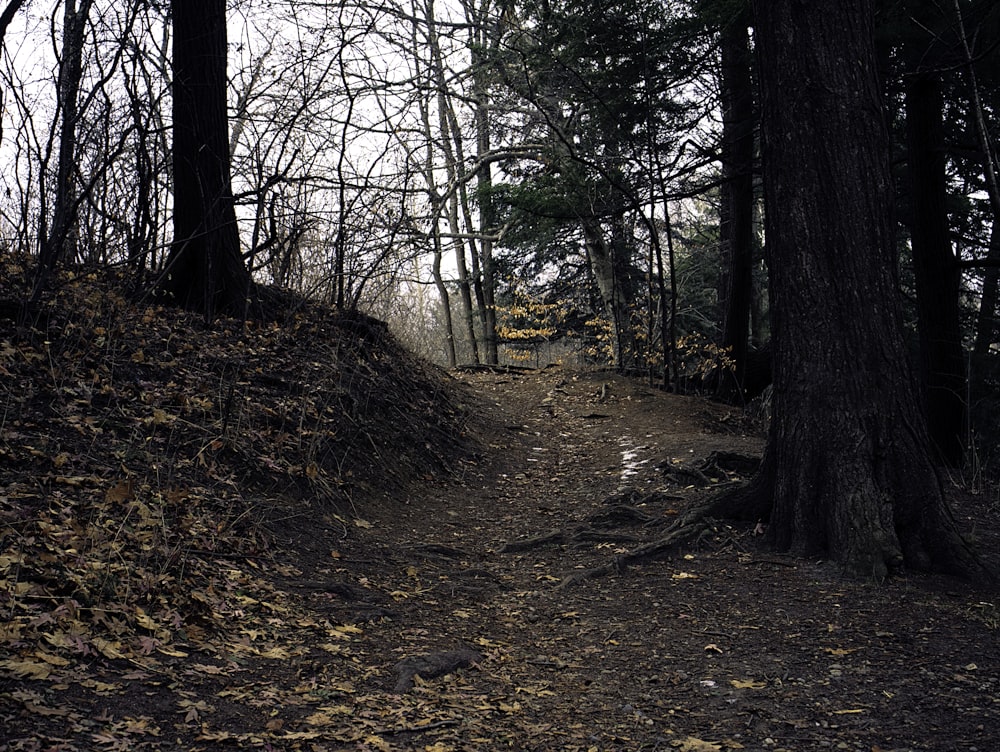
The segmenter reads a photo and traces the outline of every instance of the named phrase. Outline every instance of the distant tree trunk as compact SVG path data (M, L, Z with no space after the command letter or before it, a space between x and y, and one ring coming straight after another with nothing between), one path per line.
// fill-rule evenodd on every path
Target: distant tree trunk
M764 464L752 488L770 507L769 535L777 549L805 556L827 555L855 575L880 578L904 565L913 569L988 576L964 543L946 506L931 455L928 434L908 370L898 298L888 140L881 105L873 50L873 0L848 0L832 4L782 0L754 0L762 98L766 244L771 280L771 308L775 362L772 422Z
M477 176L477 195L479 206L480 225L484 234L480 242L480 263L482 274L483 314L483 336L485 351L485 363L498 364L498 342L495 295L496 285L496 268L493 252L493 240L490 236L494 229L493 191L491 166L488 162L480 166ZM476 119L477 141L480 154L488 153L490 145L488 116L485 105L477 107Z
M587 254L592 272L606 310L613 327L613 358L615 367L622 370L631 364L635 353L635 341L630 319L631 298L627 295L629 282L623 263L619 239L613 237L612 242L608 242L598 220L586 217L581 222Z
M459 171L464 169L464 156L461 129L449 100L445 68L437 32L433 0L425 0L426 32L430 57L430 72L436 88L437 109L440 144L444 157L444 165L450 191L446 201L441 207L447 216L458 276L457 283L465 336L468 340L473 362L480 363L479 349L474 324L474 311L472 299L472 287L465 255L465 245L461 237L459 206L459 192L455 187L459 179Z
M469 48L477 151L480 160L489 154L491 149L490 120L490 71L487 56L497 50L501 33L501 23L496 12L491 12L491 0L462 0L465 15L470 24L470 39ZM478 266L481 272L480 288L482 332L484 350L483 359L488 364L498 364L498 340L496 328L496 308L495 304L496 272L491 234L495 232L495 215L492 195L493 189L491 164L488 160L480 164L476 176L476 199L478 204L480 233Z
M83 0L78 7L75 0L65 0L57 98L60 116L59 135L59 150L54 190L55 194L51 223L42 222L41 254L32 297L36 302L60 260L76 252L77 199L76 184L76 129L79 116L78 101L82 72L83 50L86 25L92 0Z
M439 237L436 232L433 239L434 245L432 272L434 282L440 298L443 314L445 329L445 343L448 366L454 368L457 364L453 319L451 309L450 296L442 274L441 266L442 258L442 251Z
M922 385L930 435L942 462L951 467L960 467L964 461L967 421L965 357L959 312L961 272L951 246L947 205L947 186L942 93L938 73L918 72L909 77L905 94L909 172L912 203L911 239L915 271Z
M974 346L974 354L979 355L985 355L989 352L991 345L997 341L997 307L1000 300L1000 217L994 216L991 232L990 247L987 258L994 265L987 268L985 273L981 298L976 324L976 332Z
M753 260L754 248L753 225L754 193L753 182L754 130L753 96L748 26L749 22L748 9L742 9L738 15L723 27L721 34L721 87L723 118L722 151L723 180L720 235L723 271L720 289L723 305L722 347L728 348L733 364L733 379L724 378L719 384L719 395L725 398L740 398L744 389L753 287Z
M173 24L173 117L174 237L167 263L168 278L163 288L178 304L212 318L217 314L240 316L245 314L252 286L251 277L241 255L231 183L227 108L227 41L225 0L171 0Z

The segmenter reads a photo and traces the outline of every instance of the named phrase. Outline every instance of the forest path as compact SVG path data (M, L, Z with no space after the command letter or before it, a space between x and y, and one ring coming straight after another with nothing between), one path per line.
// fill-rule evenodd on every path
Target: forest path
M995 748L1000 740L1000 658L989 617L994 603L935 580L908 580L884 588L872 583L846 583L827 565L786 559L759 550L753 531L721 525L701 544L662 561L564 589L558 587L568 574L599 565L658 534L685 505L729 477L715 472L706 489L676 468L697 469L716 451L760 456L762 438L744 435L741 413L697 398L679 397L607 372L551 370L527 374L471 373L459 377L498 411L488 453L456 483L426 483L409 499L394 498L365 511L362 527L345 542L341 572L361 578L371 619L363 626L369 697L394 698L379 712L412 721L378 737L391 749L649 750L812 749L898 750ZM402 695L384 695L416 656L433 676ZM440 677L439 673L466 663L471 649L479 658L475 666Z

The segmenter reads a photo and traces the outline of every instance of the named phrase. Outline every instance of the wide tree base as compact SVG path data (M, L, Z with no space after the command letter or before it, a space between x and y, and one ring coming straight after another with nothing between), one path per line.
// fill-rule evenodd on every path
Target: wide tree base
M566 589L592 579L625 572L629 567L666 559L683 549L719 533L724 522L757 524L757 531L764 535L763 544L783 556L831 559L827 551L798 551L776 545L774 528L768 524L774 485L774 468L765 455L760 471L751 481L716 493L709 498L692 504L657 538L616 556L599 566L574 572L560 582L558 589ZM925 554L908 560L902 556L884 559L884 568L873 569L854 562L832 559L846 576L883 582L888 577L904 575L908 571L949 575L981 585L995 586L1000 579L997 572L979 556L962 535L942 498L941 507L943 516L937 525L932 550L927 550L926 536L904 541L901 550L920 551ZM573 541L560 531L551 531L531 542L532 546ZM885 537L899 537L899 532L891 532ZM524 550L513 543L510 550Z

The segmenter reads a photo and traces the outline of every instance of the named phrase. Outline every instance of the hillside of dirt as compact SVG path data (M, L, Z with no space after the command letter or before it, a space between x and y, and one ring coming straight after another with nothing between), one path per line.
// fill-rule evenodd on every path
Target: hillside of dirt
M751 475L763 446L761 427L742 412L599 370L439 371L408 355L377 321L293 304L264 326L221 321L211 328L176 310L130 302L88 276L72 278L28 321L0 317L0 374L4 404L0 440L0 750L653 750L992 750L1000 746L1000 611L996 595L944 578L912 575L892 582L851 582L825 562L790 559L763 549L760 525L713 522L696 542L625 567L626 555L658 542L690 505ZM953 489L955 513L983 550L998 551L1000 500Z

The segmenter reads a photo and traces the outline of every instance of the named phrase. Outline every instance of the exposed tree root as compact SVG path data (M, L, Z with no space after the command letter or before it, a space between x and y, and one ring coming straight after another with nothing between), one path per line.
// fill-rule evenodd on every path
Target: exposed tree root
M609 562L601 566L573 573L562 580L556 589L563 590L587 580L625 571L628 566L661 559L673 552L680 546L700 538L711 532L712 528L707 517L701 521L688 525L674 525L665 536L616 557Z
M476 651L466 648L456 650L409 657L396 664L395 669L397 679L393 692L397 694L405 693L414 686L414 678L419 675L424 680L436 678L470 666L482 660L482 656Z
M560 530L556 529L522 540L509 542L500 549L500 553L512 553L525 552L551 544L556 545L566 542L566 534Z
M728 488L703 502L688 509L657 539L618 556L601 566L573 573L562 580L557 589L566 589L587 580L625 571L629 566L659 560L672 554L680 547L700 540L715 530L715 520L725 518L745 521L760 520L766 518L767 504L761 501L762 495L755 481L737 488Z

